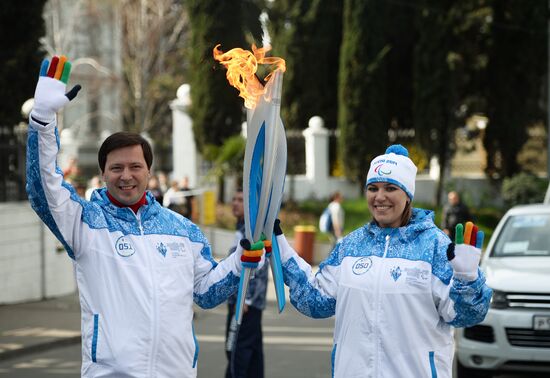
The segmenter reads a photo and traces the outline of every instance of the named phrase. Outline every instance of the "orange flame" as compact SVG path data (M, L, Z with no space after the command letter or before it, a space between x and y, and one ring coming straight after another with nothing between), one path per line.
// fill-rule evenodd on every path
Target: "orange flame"
M265 54L272 48L268 46L261 49L252 44L252 52L239 48L232 49L225 53L220 48L220 43L214 47L213 52L214 59L220 62L227 70L226 76L229 83L234 87L239 90L239 96L245 100L245 107L249 109L254 109L261 95L265 93L264 85L260 81L256 74L259 64L270 65L276 66L274 70L280 69L283 73L286 69L286 65L284 59L276 57L265 57ZM273 72L265 77L264 82L268 82Z

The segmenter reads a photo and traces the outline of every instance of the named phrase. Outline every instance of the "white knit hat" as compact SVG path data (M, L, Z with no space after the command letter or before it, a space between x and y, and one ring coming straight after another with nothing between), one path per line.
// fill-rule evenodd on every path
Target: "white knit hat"
M417 168L408 156L408 152L406 148L399 144L395 144L388 147L384 155L380 155L371 161L370 168L367 177L366 185L378 182L386 182L394 184L401 188L408 196L412 200L414 196L415 188L415 181Z

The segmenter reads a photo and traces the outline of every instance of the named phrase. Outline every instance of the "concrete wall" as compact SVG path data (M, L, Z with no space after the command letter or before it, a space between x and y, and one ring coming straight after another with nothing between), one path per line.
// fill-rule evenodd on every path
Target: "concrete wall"
M284 191L285 195L284 199L292 198L296 201L302 201L308 199L322 199L327 200L333 192L338 191L342 193L345 198L356 198L362 195L361 191L357 183L353 183L345 178L335 177L329 177L324 180L322 185L317 183L315 179L311 179L305 175L296 175L294 176L287 176L285 183L285 187Z
M13 203L0 203L0 304L14 303L53 297L70 293L76 291L76 285L73 272L72 261L51 233L43 224L30 207L29 202L17 202Z
M464 177L452 177L447 179L446 190L457 190L461 195L462 200L468 205L478 207L495 206L499 207L503 205L499 186L493 186L489 180L484 177L468 176ZM434 204L437 187L437 181L428 175L422 174L417 175L414 202ZM442 194L441 203L446 203L447 199L447 194L445 190Z
M309 199L328 199L329 195L335 191L339 191L347 198L358 198L364 195L357 183L353 183L344 178L334 177L329 177L325 180L323 185L319 185L313 180L304 175L288 176L285 182L285 199L294 198L297 202ZM459 191L464 201L470 206L503 206L499 188L491 185L490 181L482 177L453 177L448 180L448 188ZM437 187L437 181L426 174L419 174L416 178L414 203L434 204ZM230 203L236 183L234 177L226 177L225 195L224 200ZM446 203L446 191L442 196L442 203Z

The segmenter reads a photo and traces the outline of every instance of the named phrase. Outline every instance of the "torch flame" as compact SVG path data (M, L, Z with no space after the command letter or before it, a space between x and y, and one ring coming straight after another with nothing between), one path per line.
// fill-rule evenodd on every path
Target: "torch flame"
M265 88L256 75L258 64L271 65L276 66L274 71L278 69L284 72L286 68L285 60L277 57L265 57L266 53L271 50L270 46L259 48L252 44L252 52L239 48L232 49L225 53L220 48L220 43L214 47L213 52L214 59L220 62L227 70L226 76L229 83L234 87L239 90L239 96L245 100L245 107L249 109L254 109L261 95L265 94ZM263 80L267 83L274 72L272 72Z

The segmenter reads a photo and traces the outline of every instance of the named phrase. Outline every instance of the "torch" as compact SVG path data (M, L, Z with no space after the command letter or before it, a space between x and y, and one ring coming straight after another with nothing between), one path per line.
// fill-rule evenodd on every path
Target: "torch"
M239 96L244 98L247 111L247 137L243 173L243 186L245 217L245 237L251 241L263 241L270 264L276 293L279 313L283 310L285 305L284 285L279 247L273 232L273 226L279 212L283 196L287 157L287 148L285 131L280 116L280 109L283 74L285 70L285 60L274 57L264 57L269 47L257 48L253 45L252 52L238 48L233 49L225 53L217 45L213 50L214 58L227 68L226 76L230 84L239 90ZM255 255L246 248L242 258L243 270L241 274L235 315L237 324L241 325L243 308L249 280L253 273L254 267L247 263L247 255ZM264 79L264 86L256 74L259 63L275 66L275 70Z

